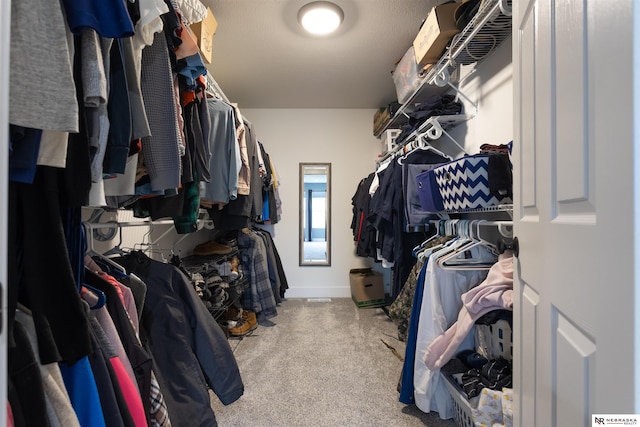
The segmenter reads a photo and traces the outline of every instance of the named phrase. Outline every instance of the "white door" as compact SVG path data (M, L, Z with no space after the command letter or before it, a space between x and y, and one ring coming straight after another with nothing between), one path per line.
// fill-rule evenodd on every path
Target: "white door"
M7 382L6 378L7 366L7 299L7 230L8 226L6 218L8 217L8 166L9 104L9 94L10 38L11 1L0 1L0 370L4 373L0 375L0 402L7 402ZM1 404L0 409L0 426L6 425L7 415L7 404Z
M633 32L640 3L633 0L514 0L513 28L514 94L514 184L515 188L514 225L520 251L515 267L514 384L516 425L546 427L591 426L593 413L639 413L638 330L634 313L638 313L637 276L638 264L636 251L640 234L636 217L640 179L634 175L634 164L640 164L634 148L640 124L637 104L640 100L638 71L634 69L633 57L640 47Z

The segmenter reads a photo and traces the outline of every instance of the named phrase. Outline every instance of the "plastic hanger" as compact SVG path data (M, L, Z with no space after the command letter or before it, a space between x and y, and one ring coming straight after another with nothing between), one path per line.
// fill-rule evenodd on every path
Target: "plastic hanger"
M97 297L97 301L94 305L90 305L91 310L92 309L98 309L103 307L106 303L106 294L102 291L96 288L86 284L83 284L83 290L87 292L89 292L96 297Z
M104 253L103 256L108 257L114 255L115 255L119 256L128 254L129 253L121 248L122 242L122 228L120 224L118 224L118 230L119 240L116 246L115 246Z
M453 251L440 257L437 261L442 269L482 269L480 270L489 269L497 260L497 249L495 245L481 237L480 232L480 227L484 220L474 220L468 224L467 232L470 238L467 243L458 247ZM473 248L478 246L486 248L491 257L480 256L479 258L460 258L461 255L467 253Z
M122 272L123 274L127 274L126 269L122 266L116 263L102 254L98 252L94 249L93 243L93 235L91 227L87 223L83 223L85 230L85 240L87 240L88 246L87 254L91 257L96 257L100 259L100 260Z
M427 140L427 132L422 134L418 135L417 139L418 141L418 146L417 148L423 151L430 151L450 161L454 160L452 157L437 149L430 144Z

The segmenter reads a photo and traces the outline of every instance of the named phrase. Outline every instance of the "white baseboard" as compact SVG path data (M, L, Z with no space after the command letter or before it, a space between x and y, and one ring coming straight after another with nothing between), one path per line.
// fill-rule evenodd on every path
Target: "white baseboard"
M286 290L285 297L288 298L351 298L351 293L350 288L344 287L334 287L332 288L290 288Z

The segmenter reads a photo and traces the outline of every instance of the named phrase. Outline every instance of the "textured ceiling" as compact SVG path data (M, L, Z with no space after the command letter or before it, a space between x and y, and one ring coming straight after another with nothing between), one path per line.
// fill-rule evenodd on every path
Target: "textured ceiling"
M378 108L396 99L394 84L390 73L411 44L422 22L437 0L332 0L344 10L345 16L343 24L336 34L326 37L315 37L304 34L297 21L297 10L312 0L201 0L213 10L218 26L213 43L213 61L209 69L229 99L244 108Z

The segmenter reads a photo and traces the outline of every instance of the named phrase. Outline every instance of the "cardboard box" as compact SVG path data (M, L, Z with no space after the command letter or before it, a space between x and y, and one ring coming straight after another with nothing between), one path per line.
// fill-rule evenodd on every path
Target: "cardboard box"
M413 42L414 51L416 63L421 67L427 64L435 63L439 60L452 37L459 32L454 18L455 10L460 4L456 3L437 6L432 9Z
M197 39L203 61L210 64L212 61L213 35L214 37L218 24L210 8L207 8L207 16L203 21L190 25L191 30Z
M361 308L385 306L385 295L382 274L372 271L371 268L365 268L361 269L351 269L349 275L352 298L357 307Z
M397 102L392 102L385 107L381 107L376 111L374 115L373 126L373 134L377 137L381 135L385 129L400 107L400 104Z
M383 107L378 109L374 115L373 126L373 132L374 136L378 136L382 133L383 129L387 126L391 118L390 112L387 107Z

